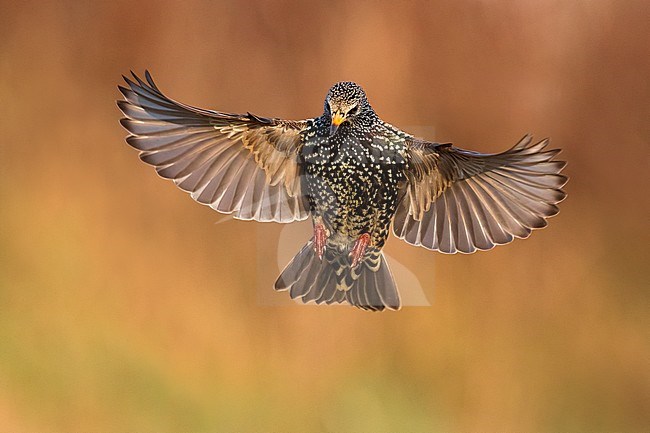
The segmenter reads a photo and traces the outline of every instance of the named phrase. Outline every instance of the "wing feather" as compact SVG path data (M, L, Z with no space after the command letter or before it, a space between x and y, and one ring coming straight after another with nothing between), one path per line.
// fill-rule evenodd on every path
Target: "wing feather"
M125 99L116 103L125 116L120 122L129 133L127 143L140 151L140 158L146 163L155 167L160 176L169 179L197 201L223 213L232 213L237 218L250 220L286 222L308 218L308 203L301 190L302 169L298 153L302 146L302 134L309 121L292 121L259 117L249 113L243 115L206 110L179 103L165 96L157 87L149 73L145 72L145 80L134 74L132 79L124 77L127 87L118 86Z
M498 154L483 154L456 148L449 144L439 144L412 139L409 148L410 161L405 172L406 181L403 186L403 198L398 207L393 226L395 235L412 244L447 253L461 252L466 253L489 249L496 245L511 242L515 237L524 238L530 235L531 231L548 225L546 219L559 213L557 204L567 196L562 189L568 179L560 173L565 166L566 162L553 160L560 150L544 150L548 144L548 139L532 144L532 137L527 135L509 150Z

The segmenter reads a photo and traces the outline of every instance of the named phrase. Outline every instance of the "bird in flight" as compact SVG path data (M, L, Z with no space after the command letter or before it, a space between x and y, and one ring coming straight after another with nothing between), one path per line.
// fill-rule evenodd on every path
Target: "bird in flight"
M303 120L288 120L207 110L176 102L163 94L146 70L144 80L132 73L119 88L125 99L117 102L125 117L120 122L130 134L125 141L140 152L140 158L199 202L242 220L286 223L312 218L313 235L277 278L275 290L288 290L291 298L319 304L346 303L369 311L398 310L402 302L382 249L392 227L393 234L408 243L445 253L471 253L530 236L532 230L545 227L546 219L558 213L557 204L567 196L562 189L568 179L560 173L566 162L553 160L560 150L547 150L548 139L535 143L528 134L509 150L495 154L485 154L420 139L380 119L371 106L362 87L352 82L336 82L326 95L322 116Z

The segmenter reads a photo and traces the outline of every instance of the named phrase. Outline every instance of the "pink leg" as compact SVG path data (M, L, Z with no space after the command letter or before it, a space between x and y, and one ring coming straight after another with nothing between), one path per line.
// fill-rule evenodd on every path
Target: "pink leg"
M327 232L323 224L317 222L314 226L314 247L315 251L321 261L323 256L327 239Z
M352 267L356 267L360 263L363 258L365 254L366 249L370 242L370 234L364 233L357 239L349 256L352 258Z

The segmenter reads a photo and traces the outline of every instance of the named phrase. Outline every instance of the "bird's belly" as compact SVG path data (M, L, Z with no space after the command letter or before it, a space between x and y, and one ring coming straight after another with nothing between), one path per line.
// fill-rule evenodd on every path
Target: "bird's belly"
M396 207L397 189L396 177L385 166L370 164L340 164L315 165L307 168L307 187L313 214L317 219L322 220L328 230L350 240L356 239L364 232L375 238L373 243L382 245L388 234L388 228Z

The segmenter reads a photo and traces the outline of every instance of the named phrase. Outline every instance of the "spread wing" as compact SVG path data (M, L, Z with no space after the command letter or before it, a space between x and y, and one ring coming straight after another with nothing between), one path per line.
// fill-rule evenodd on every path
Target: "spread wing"
M130 134L126 139L129 144L140 151L140 159L154 167L161 177L173 180L178 187L190 193L193 199L223 213L233 213L236 218L248 220L286 222L305 219L308 215L308 203L301 191L301 168L298 157L301 146L301 133L308 121L290 121L258 117L249 113L242 115L200 109L177 102L165 96L156 86L149 73L145 72L146 82L133 74L134 81L124 76L128 88L118 86L125 99L117 102L125 117L120 122Z
M450 145L411 140L409 147L410 162L406 170L406 181L402 187L402 198L395 216L393 228L395 235L411 244L446 253L471 253L477 250L486 250L496 245L511 242L515 237L524 238L529 236L532 230L546 226L546 219L558 213L557 204L567 196L562 189L568 178L560 174L566 162L552 160L561 150L544 150L548 143L548 138L531 146L531 136L526 136L510 150L497 154L482 154L457 148Z

